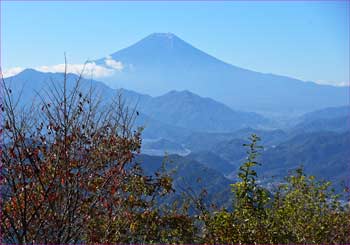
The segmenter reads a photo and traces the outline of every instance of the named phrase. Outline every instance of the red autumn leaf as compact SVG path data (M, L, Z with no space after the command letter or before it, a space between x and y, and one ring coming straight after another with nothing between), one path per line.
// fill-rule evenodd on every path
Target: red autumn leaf
M114 195L116 191L115 188L116 187L112 187L110 192L112 196L113 195Z

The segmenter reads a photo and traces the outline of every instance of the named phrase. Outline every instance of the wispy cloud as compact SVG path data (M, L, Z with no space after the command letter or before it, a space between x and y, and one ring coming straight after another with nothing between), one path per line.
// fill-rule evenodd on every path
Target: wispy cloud
M323 85L330 85L339 87L350 86L350 82L343 82L331 81L327 81L319 80L315 82L315 83Z
M14 67L12 68L11 68L2 72L2 76L5 78L13 76L23 71L26 68L18 67Z
M111 76L114 74L115 70L98 65L97 64L93 62L88 62L90 63L82 64L69 64L67 65L67 69L68 73L81 74L86 77L88 76L92 76L98 78ZM59 65L47 66L41 66L33 69L43 72L60 72L60 73L65 71L65 64L57 64Z
M120 61L116 61L108 57L105 61L106 66L98 65L94 62L90 62L83 64L68 64L67 69L68 73L81 74L85 77L91 77L100 78L107 77L111 76L117 72L121 71L124 67ZM41 66L33 68L38 71L44 72L61 73L65 71L65 64L56 64L58 65L45 66ZM9 69L2 72L4 78L11 77L21 72L26 68L20 67L15 67Z
M122 63L122 62L115 60L113 60L111 56L108 56L105 60L105 64L109 67L119 71L121 71L124 67Z

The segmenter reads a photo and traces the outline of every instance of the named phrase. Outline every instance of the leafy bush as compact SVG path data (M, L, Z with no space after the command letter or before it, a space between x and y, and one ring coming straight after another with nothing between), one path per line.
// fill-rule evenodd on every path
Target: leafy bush
M318 243L350 243L350 213L348 204L342 205L339 199L340 195L335 195L334 191L329 188L332 183L316 181L314 176L306 176L302 169L298 169L292 174L286 178L286 183L280 185L276 191L268 191L257 184L257 174L253 168L259 164L256 160L260 146L256 145L259 139L255 134L250 137L251 143L247 145L249 149L247 160L240 168L238 177L242 180L232 185L232 189L235 199L232 213L225 210L213 212L202 212L204 223L205 237L209 243L241 243L247 244L258 243L263 244Z
M159 241L179 241L190 242L183 237L193 230L190 217L172 210L161 211L156 204L155 199L173 191L171 177L165 173L158 173L156 177L145 176L141 168L132 162L135 153L139 153L141 145L141 130L131 131L134 115L133 111L129 111L119 96L108 105L96 96L92 88L84 94L80 86L80 77L71 90L67 89L67 74L65 74L62 85L52 84L45 97L41 97L41 104L34 104L27 108L17 108L12 92L3 82L2 91L5 96L1 108L4 115L3 127L0 133L3 141L1 152L2 172L2 214L1 227L3 243L77 243L81 242L94 243L103 243L126 242L141 243Z

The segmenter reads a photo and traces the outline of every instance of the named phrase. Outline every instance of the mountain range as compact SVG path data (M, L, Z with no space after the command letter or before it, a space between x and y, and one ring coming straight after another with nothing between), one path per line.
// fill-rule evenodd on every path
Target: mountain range
M327 108L304 114L303 116L299 117L296 121L296 125L290 129L291 133L298 134L301 132L311 132L324 131L341 132L345 132L350 130L350 106L344 106L340 107L335 107Z
M120 93L127 104L132 108L136 108L141 114L137 122L141 126L150 126L150 131L155 127L154 131L162 128L166 131L173 131L178 134L183 134L189 131L220 132L228 132L249 126L254 127L262 127L268 124L269 120L259 114L234 110L223 104L209 98L204 98L188 91L171 91L161 96L154 97L147 95L124 89L113 89L101 82L82 78L80 82L82 91L88 91L89 87L93 87L98 95L101 95L104 100L108 100ZM30 104L31 101L40 94L44 95L54 83L56 87L63 86L63 74L57 73L44 73L36 71L32 69L28 69L12 77L6 78L5 81L11 87L15 96L22 94L22 104ZM67 75L67 88L72 89L75 81L80 77L74 74Z

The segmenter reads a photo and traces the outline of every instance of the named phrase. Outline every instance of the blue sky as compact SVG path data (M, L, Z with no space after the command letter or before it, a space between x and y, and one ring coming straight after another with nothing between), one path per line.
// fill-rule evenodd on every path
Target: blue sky
M69 63L79 64L87 60L101 58L130 45L153 32L171 32L200 49L226 62L245 68L267 73L273 73L322 83L349 84L349 1L309 2L294 1L289 2L281 1L259 2L255 1L243 2L214 1L196 2L109 2L19 2L1 1L1 51L2 69L6 70L16 67L30 67L49 66L63 63L64 52L68 53Z

